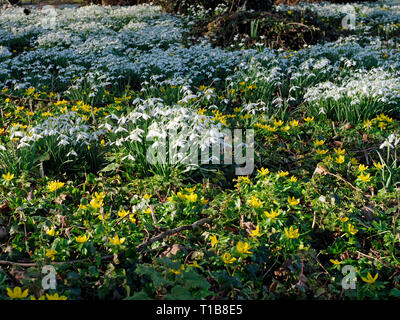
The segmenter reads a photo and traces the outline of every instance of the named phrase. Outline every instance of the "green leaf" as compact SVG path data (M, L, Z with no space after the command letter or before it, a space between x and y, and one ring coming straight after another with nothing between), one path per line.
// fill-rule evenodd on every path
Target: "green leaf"
M184 273L184 275L185 287L189 289L199 288L200 289L209 289L210 285L206 279L201 275L194 271L189 271Z
M113 171L119 168L120 166L120 164L116 163L111 163L101 170L101 172L106 172Z
M171 294L166 295L166 299L171 300L194 300L194 298L191 294L189 290L184 287L180 286L176 286L172 288L171 293Z
M389 293L390 296L396 297L400 297L400 290L396 288L393 288Z
M87 182L90 184L95 184L95 180L96 176L92 173L89 173L87 177Z
M124 298L123 300L151 300L152 298L143 290L139 291L141 292L137 292L132 295L132 296Z
M50 160L50 154L47 152L43 154L36 159L39 161L46 161Z

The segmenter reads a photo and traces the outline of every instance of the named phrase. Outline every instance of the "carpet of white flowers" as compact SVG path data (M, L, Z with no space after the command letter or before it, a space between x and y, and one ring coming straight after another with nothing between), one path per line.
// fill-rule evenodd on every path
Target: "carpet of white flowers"
M188 17L163 13L160 7L147 5L124 7L88 6L56 9L56 24L51 25L44 10L33 9L28 16L19 8L0 9L0 299L284 299L393 299L400 296L400 195L399 191L400 171L400 4L395 1L353 4L301 3L296 6L276 5L275 11L305 17L311 12L342 35L334 42L323 42L297 50L271 49L260 44L249 48L239 43L225 48L213 46L207 38L193 39L189 31L201 14ZM211 142L222 142L227 129L255 130L255 169L250 175L235 175L236 164L186 163L182 150L172 162L151 162L146 156L149 149L163 144L172 128L178 133L177 145L185 146L190 139L199 139L202 150ZM354 11L356 26L345 31L339 21Z

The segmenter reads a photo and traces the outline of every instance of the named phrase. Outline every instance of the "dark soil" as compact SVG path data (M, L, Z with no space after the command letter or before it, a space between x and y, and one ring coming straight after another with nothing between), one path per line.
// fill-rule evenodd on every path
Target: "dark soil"
M280 48L292 50L297 50L302 48L306 45L311 45L325 41L334 41L346 32L340 29L341 24L340 21L321 21L321 19L311 12L301 13L294 12L289 14L285 12L255 12L241 11L208 18L198 21L193 27L190 34L195 41L205 37L209 38L212 44L223 47L235 46L240 42L244 43L246 47L252 47L257 43L263 43L263 45L274 49Z

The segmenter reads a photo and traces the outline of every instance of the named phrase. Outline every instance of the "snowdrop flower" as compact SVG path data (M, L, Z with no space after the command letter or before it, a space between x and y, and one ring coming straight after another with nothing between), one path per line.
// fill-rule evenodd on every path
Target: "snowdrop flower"
M67 157L71 156L71 155L76 157L77 156L79 155L73 150L71 150L68 154L67 152Z

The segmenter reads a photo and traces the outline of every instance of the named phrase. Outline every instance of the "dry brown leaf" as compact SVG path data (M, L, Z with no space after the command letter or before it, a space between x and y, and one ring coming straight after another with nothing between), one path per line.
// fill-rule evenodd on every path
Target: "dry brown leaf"
M250 234L256 229L256 226L251 222L243 222L243 224L242 228L244 228L247 233Z
M5 226L0 226L0 240L2 240L7 237L7 234L8 236L7 230Z
M65 200L67 196L67 194L63 193L61 194L54 200L55 202L56 203L61 205Z
M335 141L333 142L335 146L339 147L343 147L343 144L345 144L341 141Z
M313 177L316 173L317 174L325 175L329 173L329 172L326 167L322 166L317 166L313 174Z
M278 284L278 282L274 281L273 281L270 286L269 288L269 292L273 292L271 293L275 292L276 288Z
M374 218L374 214L375 212L373 204L368 204L370 205L365 206L361 209L362 217L368 221L372 221Z
M173 245L168 247L165 251L160 254L161 256L165 256L168 258L169 258L173 255L177 255L176 254L181 251L186 252L187 252L186 247L182 245L178 244L173 244Z
M6 201L5 203L1 204L0 205L0 213L6 213L10 211L11 211L11 209Z

